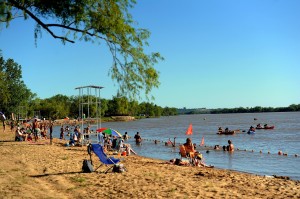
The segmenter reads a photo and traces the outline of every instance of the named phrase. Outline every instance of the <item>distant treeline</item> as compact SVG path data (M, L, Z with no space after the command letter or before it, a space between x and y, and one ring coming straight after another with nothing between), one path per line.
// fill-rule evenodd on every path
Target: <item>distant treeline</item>
M184 108L182 109L178 109L178 114L213 114L232 113L250 113L269 112L289 112L300 111L300 104L296 105L297 104L293 104L287 107L279 107L275 108L271 107L262 107L258 106L249 108L249 107L243 108L245 107L231 108L224 108L212 109L200 108L188 109Z
M215 109L211 109L210 112L212 114L229 113L251 113L268 112L289 112L300 111L300 104L296 105L297 104L293 104L287 107L279 107L275 108L271 107L262 107L258 106L249 108L240 107L236 108L229 108Z
M88 114L91 118L95 118L97 115L102 117L119 116L127 116L150 117L157 117L164 116L177 115L177 108L164 107L164 108L152 103L146 102L140 103L136 101L130 101L124 97L113 97L113 99L101 99L101 107L97 108L97 104L91 103L89 106L81 102L95 102L96 100L95 96L81 96L81 99L77 96L71 96L71 97L59 94L49 98L43 99L35 98L31 100L27 104L22 107L18 107L9 110L2 107L2 111L10 118L10 113L14 113L18 119L32 118L37 116L40 118L53 119L53 120L67 117L75 119L79 118L79 105L82 106L82 110L85 115L84 117L88 117Z

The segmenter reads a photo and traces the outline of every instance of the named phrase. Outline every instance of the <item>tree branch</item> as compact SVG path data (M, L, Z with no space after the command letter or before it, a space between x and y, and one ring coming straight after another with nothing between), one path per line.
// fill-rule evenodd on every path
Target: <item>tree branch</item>
M20 5L15 1L11 0L12 6L13 6L21 10L25 11L26 15L27 14L40 25L48 32L52 35L52 37L66 41L70 42L71 43L75 43L75 41L71 40L66 37L60 36L58 36L51 31L46 25L45 23L44 23L37 17L31 12L24 7Z

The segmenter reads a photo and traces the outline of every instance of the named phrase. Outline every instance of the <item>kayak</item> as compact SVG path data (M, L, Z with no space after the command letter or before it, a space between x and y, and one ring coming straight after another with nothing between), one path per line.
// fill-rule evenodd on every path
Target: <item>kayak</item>
M274 126L268 126L266 127L257 127L255 128L260 130L261 129L274 129L276 127Z

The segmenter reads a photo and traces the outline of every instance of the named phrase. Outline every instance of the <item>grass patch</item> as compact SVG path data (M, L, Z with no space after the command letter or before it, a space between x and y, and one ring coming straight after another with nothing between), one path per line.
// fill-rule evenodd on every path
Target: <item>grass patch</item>
M60 159L64 160L68 160L68 158L69 157L65 156Z
M85 178L81 177L73 177L70 179L74 182L79 183L83 183L87 180Z
M175 193L177 190L177 188L172 188L168 191L171 193Z

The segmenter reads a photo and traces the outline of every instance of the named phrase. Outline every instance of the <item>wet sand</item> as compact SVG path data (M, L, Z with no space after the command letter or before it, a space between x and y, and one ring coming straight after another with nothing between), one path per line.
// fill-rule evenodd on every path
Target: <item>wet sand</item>
M0 198L94 198L300 198L300 182L286 179L267 177L215 168L206 168L170 165L164 161L141 157L137 155L123 157L121 162L127 168L127 172L119 173L102 173L107 167L101 166L97 172L89 173L82 173L81 169L83 159L89 159L86 149L86 147L65 147L62 141L54 139L52 145L49 144L49 140L41 140L36 143L24 142L14 142L14 133L8 131L4 133L0 128ZM97 167L100 163L96 156L92 156L94 167Z

